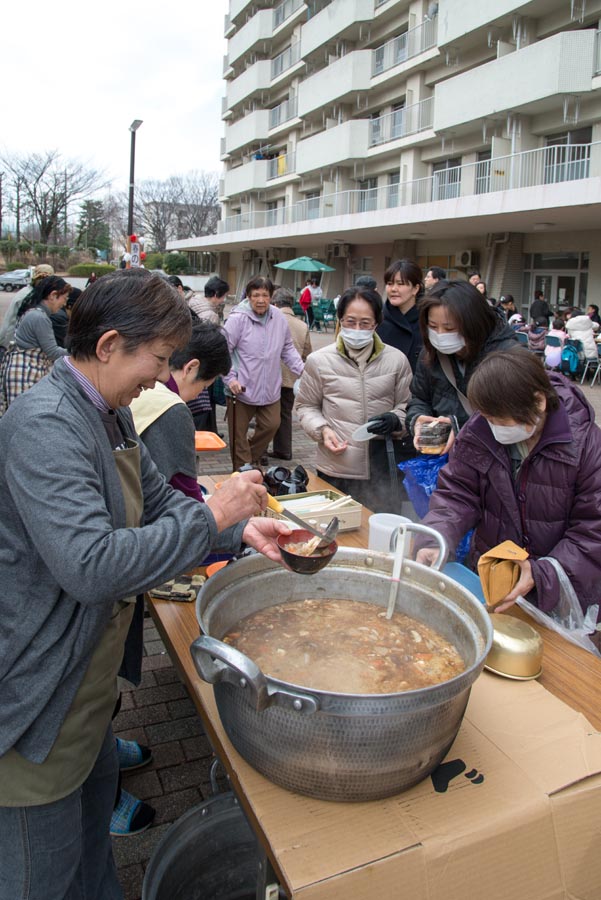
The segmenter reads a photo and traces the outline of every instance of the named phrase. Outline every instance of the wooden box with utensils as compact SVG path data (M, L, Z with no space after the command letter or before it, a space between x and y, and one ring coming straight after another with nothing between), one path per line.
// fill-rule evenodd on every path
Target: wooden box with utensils
M340 522L339 532L346 532L360 528L361 524L362 505L348 495L344 495L332 490L310 492L278 496L277 500L284 506L310 524L315 524L317 528L322 525L326 526L331 520L333 516L337 516ZM268 508L264 514L276 518L284 518Z

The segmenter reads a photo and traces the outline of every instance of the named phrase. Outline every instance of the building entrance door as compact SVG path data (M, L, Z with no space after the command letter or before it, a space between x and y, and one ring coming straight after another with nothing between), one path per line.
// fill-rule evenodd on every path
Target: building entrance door
M576 305L576 275L571 275L550 273L548 274L544 273L535 275L535 283L534 290L543 292L545 298L553 310L557 309L561 311L565 309Z

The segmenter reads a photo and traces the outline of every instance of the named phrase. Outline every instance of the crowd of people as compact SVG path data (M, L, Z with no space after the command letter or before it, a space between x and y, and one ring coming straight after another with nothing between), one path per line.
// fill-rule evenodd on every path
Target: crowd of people
M316 445L315 470L334 488L378 512L407 512L408 500L397 465L419 454L424 432L434 424L447 426L441 453L447 454L425 521L444 535L452 549L473 529L468 564L475 569L480 555L507 539L527 550L519 580L500 605L506 610L522 595L545 611L553 611L569 585L583 612L597 604L601 567L600 467L601 435L591 407L577 385L557 371L567 337L580 339L587 357L597 352L598 307L553 312L543 296L536 296L525 320L510 294L494 301L478 271L454 281L437 265L424 272L414 260L399 259L386 268L382 297L373 278L346 288L336 300L336 333L328 344L313 350L311 305L320 294L319 279L310 280L299 296L306 321L294 317L295 295L261 274L251 278L224 322L223 303L230 285L215 275L199 297L175 275L168 280L139 268L94 278L80 292L46 266L36 267L32 284L13 300L0 330L4 353L0 366L0 578L2 582L0 648L0 896L22 896L26 877L40 896L121 898L109 835L138 833L152 821L153 809L121 788L118 770L149 763L152 751L134 742L114 742L111 723L119 707L118 675L135 685L140 680L143 592L204 562L214 552L237 553L245 544L281 563L276 539L290 529L278 520L261 516L268 499L262 469L270 459L291 460L293 415ZM225 405L233 470L244 470L205 499L196 477L195 430L217 430L216 405ZM436 554L426 543L418 551L418 561L430 566Z

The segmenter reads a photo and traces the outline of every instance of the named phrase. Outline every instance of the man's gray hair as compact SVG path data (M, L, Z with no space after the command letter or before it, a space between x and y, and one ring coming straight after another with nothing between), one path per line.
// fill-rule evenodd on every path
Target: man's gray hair
M294 304L294 293L288 289L280 287L275 290L271 300L272 304L279 308L284 307L288 307L293 308Z

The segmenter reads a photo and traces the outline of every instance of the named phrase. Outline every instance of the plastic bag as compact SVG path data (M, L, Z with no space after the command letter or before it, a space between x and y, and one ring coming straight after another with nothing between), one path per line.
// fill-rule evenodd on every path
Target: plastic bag
M437 486L438 476L440 471L448 461L448 453L439 455L421 455L399 463L398 467L404 474L404 480L403 484L416 512L420 519L424 518L428 511L430 497ZM470 530L460 541L455 551L455 561L462 563L469 552L473 530Z
M560 589L560 598L555 608L549 612L544 612L522 597L518 597L517 604L540 624L558 633L566 639L601 658L601 653L592 641L589 635L597 629L598 605L590 606L584 614L572 585L564 569L556 559L551 557L544 557L540 559L549 562L554 568L558 578Z

